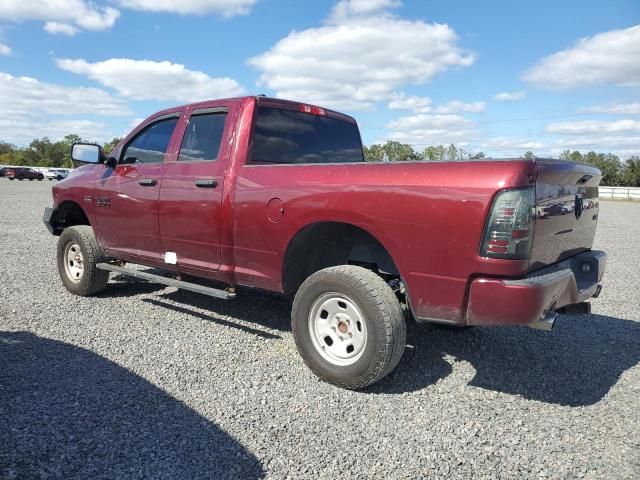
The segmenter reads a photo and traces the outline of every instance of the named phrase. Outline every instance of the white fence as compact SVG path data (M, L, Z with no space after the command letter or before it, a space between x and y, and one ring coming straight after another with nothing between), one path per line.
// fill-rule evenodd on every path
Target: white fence
M617 187L599 186L599 197L602 198L622 199L631 200L640 200L640 187Z

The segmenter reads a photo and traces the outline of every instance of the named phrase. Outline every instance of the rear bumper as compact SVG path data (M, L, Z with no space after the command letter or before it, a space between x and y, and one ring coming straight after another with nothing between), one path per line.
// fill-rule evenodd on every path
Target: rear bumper
M466 324L471 325L502 325L533 324L561 307L586 301L598 292L598 287L606 268L606 253L601 251L588 251L533 273L523 279L513 280L490 278L476 278L471 282L466 313Z

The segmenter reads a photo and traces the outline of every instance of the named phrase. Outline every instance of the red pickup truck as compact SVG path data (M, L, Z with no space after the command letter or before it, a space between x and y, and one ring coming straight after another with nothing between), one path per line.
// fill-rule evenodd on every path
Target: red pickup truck
M59 236L57 253L59 274L67 289L77 295L92 295L106 288L109 272L118 272L230 300L239 285L293 295L292 328L298 350L309 367L322 379L347 388L360 388L377 381L396 368L405 347L406 318L462 326L527 325L550 330L558 311L588 312L586 300L599 294L607 254L591 249L598 217L598 186L602 173L594 167L570 162L519 159L446 162L365 162L356 120L325 108L259 96L210 101L164 110L146 119L107 156L98 145L76 144L71 151L74 161L86 164L53 188L54 207L45 210L44 221L51 233ZM153 267L157 273L128 267L127 263ZM215 280L223 286L214 289L201 280Z

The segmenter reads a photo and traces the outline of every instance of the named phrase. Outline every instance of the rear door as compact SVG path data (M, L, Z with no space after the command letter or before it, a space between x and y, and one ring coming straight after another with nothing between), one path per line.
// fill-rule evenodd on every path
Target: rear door
M219 269L221 261L221 208L225 174L229 161L233 102L212 102L204 106L188 107L183 122L177 155L166 165L160 193L159 214L160 233L167 263L176 263L178 270L196 274Z
M103 247L112 255L134 256L159 262L162 258L162 249L158 221L158 201L161 183L166 163L164 161L170 154L169 150L180 116L180 110L154 118L148 122L124 145L118 158L119 163L114 170L106 167L103 177L95 183L93 199L96 214L95 229Z

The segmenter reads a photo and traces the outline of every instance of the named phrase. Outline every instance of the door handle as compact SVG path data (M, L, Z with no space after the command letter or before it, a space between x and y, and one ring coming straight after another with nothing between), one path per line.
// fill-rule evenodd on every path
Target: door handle
M196 179L195 182L196 187L203 188L216 188L218 184L217 180L213 179Z
M144 186L154 186L157 184L157 180L155 179L143 179L138 181L139 185Z

